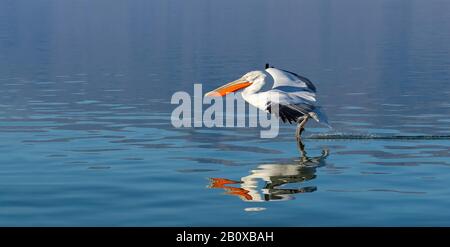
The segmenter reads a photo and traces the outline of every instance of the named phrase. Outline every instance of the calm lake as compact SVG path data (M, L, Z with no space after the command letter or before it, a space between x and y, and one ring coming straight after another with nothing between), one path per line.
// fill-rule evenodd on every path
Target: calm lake
M450 226L450 1L390 0L371 1L227 0L81 1L60 0L4 1L0 5L0 224L4 226ZM176 106L169 102L176 91L193 92L194 83L202 83L204 91L211 90L252 70L262 70L266 62L308 77L318 89L318 97L334 130L329 130L311 121L304 134L304 155L299 152L294 138L295 126L283 124L278 137L273 139L259 139L260 128L173 128L170 115ZM396 138L410 135L418 138Z

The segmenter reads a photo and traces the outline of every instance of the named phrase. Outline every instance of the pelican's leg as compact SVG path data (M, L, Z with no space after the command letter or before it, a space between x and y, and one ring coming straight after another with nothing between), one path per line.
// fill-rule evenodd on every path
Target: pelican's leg
M302 118L299 118L299 122L297 126L296 133L296 137L298 142L301 138L301 135L304 130L304 126L308 120L309 118L310 117L306 115Z
M301 137L301 134L302 132L300 123L304 120L303 118L299 118L297 122L298 122L296 130L296 135L297 141L300 141Z
M305 116L304 117L299 119L298 122L299 122L297 126L296 132L297 146L299 150L301 157L302 160L306 158L307 158L306 155L305 148L301 138L301 135L304 130L304 126L306 123L309 117Z
M306 155L305 146L300 138L298 138L297 141L297 146L301 156L300 157L302 161L307 157Z

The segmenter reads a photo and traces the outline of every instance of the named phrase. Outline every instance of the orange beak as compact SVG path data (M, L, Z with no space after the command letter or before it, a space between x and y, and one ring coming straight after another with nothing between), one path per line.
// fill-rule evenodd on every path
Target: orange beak
M252 83L247 81L241 80L243 79L238 79L238 80L231 82L212 91L205 94L205 97L224 96L230 93L235 92L239 90L247 87L251 85Z

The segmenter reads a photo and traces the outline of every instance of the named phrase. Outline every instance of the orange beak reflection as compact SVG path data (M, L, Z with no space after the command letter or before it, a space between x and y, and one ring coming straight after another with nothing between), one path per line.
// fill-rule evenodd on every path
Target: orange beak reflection
M233 184L238 184L242 183L242 182L221 178L211 178L209 188L220 188L225 190L226 194L233 195L243 198L244 200L251 201L253 200L252 196L249 193L249 191L242 188L240 188L229 186Z
M247 87L251 85L253 83L246 81L241 80L238 80L231 82L214 90L205 94L205 97L224 96L230 93L235 92L239 90Z

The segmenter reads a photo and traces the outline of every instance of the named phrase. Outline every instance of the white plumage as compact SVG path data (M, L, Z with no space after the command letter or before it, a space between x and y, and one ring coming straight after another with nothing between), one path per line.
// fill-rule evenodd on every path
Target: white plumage
M317 104L316 95L316 88L312 82L308 79L295 73L284 70L266 66L265 72L261 71L253 71L246 74L239 79L208 93L205 95L223 96L229 93L245 88L242 92L243 99L250 104L262 110L278 116L283 122L298 123L297 136L299 138L306 122L310 117L316 120L316 121L329 127L328 121L326 115L320 109L322 108ZM266 83L267 74L273 77L274 83L270 90L261 92L261 90Z
M249 72L241 78L245 80L253 81L252 85L244 89L242 93L243 98L250 104L264 111L272 112L273 105L279 106L277 115L285 122L297 122L299 118L308 115L315 119L318 122L329 126L326 115L320 111L320 106L317 105L316 94L316 87L306 78L290 72L274 68L269 68L264 70L273 77L274 83L271 90L260 92L260 90L266 82L265 80L266 76L262 71L257 71Z

